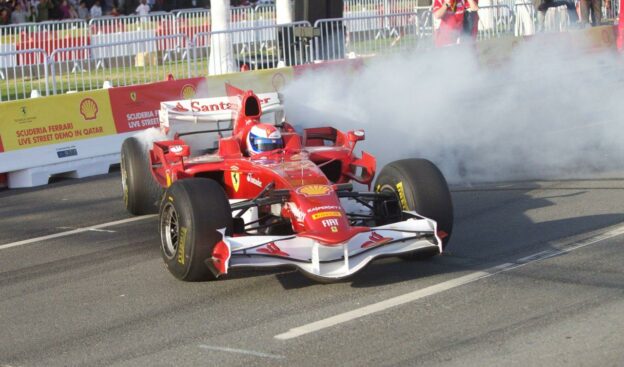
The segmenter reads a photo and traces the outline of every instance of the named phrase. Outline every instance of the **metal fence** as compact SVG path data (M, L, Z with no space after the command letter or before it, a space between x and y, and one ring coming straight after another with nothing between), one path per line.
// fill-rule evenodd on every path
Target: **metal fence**
M311 39L307 37L305 30L312 26L307 22L297 22L288 24L252 27L215 32L206 32L195 35L192 40L193 58L193 64L192 71L194 75L206 75L210 73L224 73L232 70L223 70L224 66L217 64L210 65L211 49L217 51L228 47L235 59L230 61L230 66L234 66L235 70L254 70L304 64L312 61L313 52ZM214 57L222 56L217 53Z
M45 50L41 49L31 49L29 50L18 50L0 53L0 102L12 100L24 99L41 95L49 95L47 56ZM41 64L27 63L20 63L18 64L19 60L38 60L40 59L45 61Z
M421 7L418 0L345 0L344 5L343 16L346 18L362 17L393 14L404 13L412 13Z
M55 49L62 48L83 46L89 44L89 36L86 23L82 20L67 20L65 21L55 21L36 23L28 23L16 25L0 26L0 52L6 52L30 50L44 50L47 55L51 54ZM26 53L22 53L20 58L15 58L16 66L26 64L38 64L43 63L43 58L39 57L34 57L37 53L30 54ZM82 55L76 54L65 54L64 57L82 57Z
M101 88L105 86L121 86L162 80L171 75L177 78L201 76L228 71L254 70L309 63L317 61L367 56L432 47L433 21L429 7L417 7L411 12L357 16L353 13L341 19L318 20L313 27L306 21L277 26L272 7L241 9L236 17L240 25L226 31L210 32L210 16L208 10L183 10L170 13L157 13L144 17L133 16L116 18L108 17L95 19L88 23L78 21L30 24L0 28L0 101L28 98L35 89L35 94L46 95ZM506 5L481 5L478 39L535 33L534 10L531 3L517 4L512 8ZM232 57L229 63L211 63L210 55L212 50L227 50ZM360 7L370 6L388 1L366 0L360 2Z
M315 58L324 60L341 59L347 57L351 58L374 55L382 53L395 52L414 49L424 44L422 37L418 14L414 12L376 16L353 17L338 19L327 19L316 21L315 27L319 33L315 41Z
M175 47L168 49L159 49L158 44L175 45L188 44L184 41L185 35L164 35L142 40L134 40L95 45L84 46L80 48L57 49L50 56L49 60L55 60L56 55L75 51L79 49L86 50L90 58L82 61L77 65L66 61L49 63L50 73L50 90L52 94L97 89L104 87L113 87L147 83L164 80L170 75L176 78L185 78L191 76L190 59L183 60L183 47Z
M480 6L479 9L478 39L482 39L499 38L505 36L514 36L515 18L515 12L507 5L490 5L488 6Z

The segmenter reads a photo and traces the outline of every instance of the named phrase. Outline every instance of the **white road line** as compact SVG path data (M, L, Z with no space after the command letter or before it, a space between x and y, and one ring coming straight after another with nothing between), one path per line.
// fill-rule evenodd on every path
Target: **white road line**
M317 331L375 313L429 296L454 288L461 286L492 275L496 272L502 271L513 264L507 263L482 271L477 271L461 277L453 279L431 286L366 306L331 317L305 325L291 329L287 332L275 336L276 339L286 340L294 338Z
M560 244L563 248L547 251L543 251L518 259L516 263L506 263L481 271L474 272L469 274L418 290L395 297L376 303L346 312L324 319L291 329L286 332L273 336L277 339L286 340L319 331L343 323L414 301L489 277L502 272L522 267L531 263L575 250L587 246L624 234L624 224L608 231L604 232L583 240Z
M205 345L201 344L203 345L199 345L200 348L210 350L226 352L242 354L250 355L259 357L277 359L281 359L285 358L284 356L271 354L247 350L231 348L214 346Z
M139 216L111 222L104 223L92 226L87 227L79 228L72 230L34 238L24 240L6 244L0 246L0 250L2 250L48 240L72 235L81 233L89 231L93 231L98 230L102 228L110 227L123 224L147 219L155 217L157 215L153 214L151 215Z
M115 233L117 232L113 230L98 229L90 228L89 231L98 232ZM56 227L59 229L68 229L73 230L78 228L75 227Z

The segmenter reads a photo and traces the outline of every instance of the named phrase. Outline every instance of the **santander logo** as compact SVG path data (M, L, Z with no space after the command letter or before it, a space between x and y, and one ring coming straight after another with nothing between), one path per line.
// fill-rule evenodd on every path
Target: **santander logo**
M393 238L388 237L384 237L379 234L375 232L372 232L369 237L369 240L365 242L361 245L361 248L368 248L385 244L393 240Z
M276 256L289 257L289 254L281 250L275 243L276 242L270 242L270 243L266 245L266 247L261 248L257 250L257 252Z

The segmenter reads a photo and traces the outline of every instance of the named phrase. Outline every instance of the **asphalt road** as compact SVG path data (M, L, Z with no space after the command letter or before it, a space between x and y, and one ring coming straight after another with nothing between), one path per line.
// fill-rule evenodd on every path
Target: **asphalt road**
M217 282L183 283L169 275L160 258L156 219L152 217L91 228L87 227L131 218L122 208L118 173L85 180L60 182L38 189L0 191L0 366L190 366L311 365L380 366L384 365L501 366L624 366L624 196L624 181L613 180L504 183L454 188L453 196L456 212L456 228L447 254L425 262L408 262L396 259L378 260L349 281L328 285L316 284L294 271L239 271ZM49 236L75 230L60 236Z

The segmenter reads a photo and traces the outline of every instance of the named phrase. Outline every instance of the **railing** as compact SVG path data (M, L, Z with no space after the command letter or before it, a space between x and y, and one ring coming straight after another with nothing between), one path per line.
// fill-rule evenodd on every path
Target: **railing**
M183 47L178 45L188 44L184 39L185 35L169 35L155 37L148 39L117 42L105 44L84 46L80 48L57 49L50 55L49 60L55 60L57 55L74 52L80 49L85 50L90 55L89 59L82 60L77 64L66 61L49 63L51 82L50 87L52 94L89 90L102 88L107 81L109 87L142 84L163 80L170 75L176 78L185 78L191 76L190 59L183 60ZM159 49L158 44L174 45L169 49Z
M130 41L174 34L177 34L177 24L175 14L163 12L155 12L142 16L122 16L116 17L110 16L94 18L89 21L89 31L91 44L96 45ZM164 47L164 45L159 45L159 47Z
M479 9L478 39L482 39L499 38L505 36L514 36L515 19L515 15L512 9L507 5L490 5L488 6L480 6Z
M49 95L48 68L46 52L42 49L31 49L29 50L17 50L6 52L0 52L0 102L23 99L40 95ZM26 59L29 60L44 60L39 64L19 62Z
M109 86L120 86L159 81L170 75L176 78L194 77L242 70L254 70L304 64L317 61L374 55L432 47L433 22L430 9L417 7L414 12L320 20L312 27L307 21L281 25L258 25L216 32L210 32L209 13L204 10L154 14L148 17L101 18L87 24L83 22L66 22L49 32L54 40L48 48L40 47L30 50L22 50L11 42L0 44L0 101L28 98L34 89L41 95L47 95L102 88L105 84ZM479 39L502 37L518 33L519 23L517 15L525 8L527 24L534 26L532 4L517 4L513 10L505 5L482 6L480 10ZM5 40L18 39L24 34L37 35L42 32L36 23L14 28L4 34ZM233 57L225 63L214 61L220 58L219 52L225 52ZM256 18L269 22L275 22L268 11L267 18ZM102 38L88 38L89 31ZM239 16L245 17L251 14L242 12ZM254 18L262 13L255 11ZM39 46L44 41L36 41Z
M356 18L381 15L385 15L403 13L412 13L419 8L419 0L345 0L343 14L344 18Z
M320 33L315 43L315 58L325 60L338 59L374 55L381 53L402 51L416 48L423 45L419 20L417 13L394 14L377 16L351 17L347 18L318 20L315 24Z
M47 55L58 48L77 47L89 44L89 35L87 25L83 20L67 20L65 21L54 21L38 23L29 23L16 25L0 26L0 51L43 49ZM18 62L21 64L39 64L43 62L43 58L23 56ZM79 57L79 55L73 54L68 54L64 57Z
M619 18L620 6L620 1L618 0L603 0L602 3L602 19L616 20Z
M217 73L231 72L232 68L237 71L242 68L246 70L254 70L304 64L312 61L312 45L302 34L302 29L311 25L307 22L296 22L291 24L254 27L215 32L197 34L192 40L194 65L192 69L194 75L203 75ZM234 59L229 61L224 65L211 60L211 50L215 50L213 57L219 58L218 51L230 48Z

